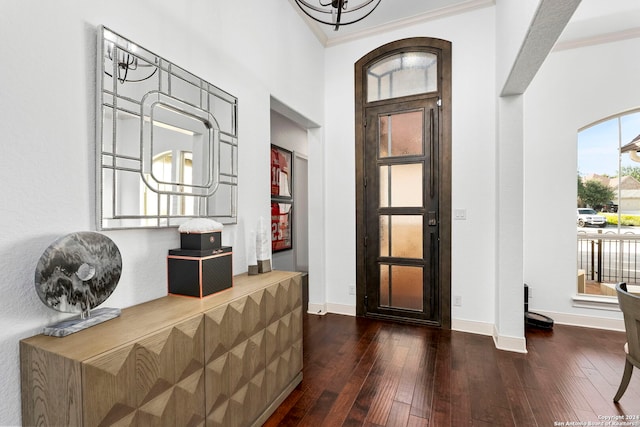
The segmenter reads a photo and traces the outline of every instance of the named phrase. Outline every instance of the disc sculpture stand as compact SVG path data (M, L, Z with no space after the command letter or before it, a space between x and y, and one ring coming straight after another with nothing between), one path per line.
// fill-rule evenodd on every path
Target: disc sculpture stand
M121 310L117 308L108 308L94 309L106 300L114 290L121 276L122 262L120 251L112 240L102 234L93 232L75 232L59 238L46 249L38 262L35 273L35 286L37 294L44 304L55 310L66 313L79 313L79 316L44 328L43 334L62 337L114 318L120 316Z

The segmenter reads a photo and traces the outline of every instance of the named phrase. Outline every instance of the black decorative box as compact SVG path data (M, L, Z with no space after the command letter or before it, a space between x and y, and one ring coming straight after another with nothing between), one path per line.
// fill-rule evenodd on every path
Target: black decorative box
M181 249L194 250L212 250L221 248L221 231L211 231L213 232L193 233L180 233Z
M170 294L177 294L201 298L231 287L233 283L232 260L232 247L222 247L217 250L204 250L206 251L177 249L170 250L167 258L168 266L168 290Z

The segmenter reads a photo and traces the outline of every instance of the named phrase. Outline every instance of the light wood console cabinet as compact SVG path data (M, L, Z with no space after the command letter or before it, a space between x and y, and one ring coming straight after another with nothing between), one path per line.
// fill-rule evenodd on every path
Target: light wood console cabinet
M63 338L40 335L20 341L23 425L106 426L260 426L302 379L302 309L301 274L275 271L255 276L237 275L232 288L202 299L176 296L169 296L123 310L119 318Z

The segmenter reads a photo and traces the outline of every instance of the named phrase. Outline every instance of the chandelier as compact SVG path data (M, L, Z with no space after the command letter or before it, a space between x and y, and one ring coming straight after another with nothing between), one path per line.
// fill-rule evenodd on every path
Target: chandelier
M315 21L325 24L334 26L334 31L338 31L340 26L352 24L365 18L373 12L382 0L362 0L354 6L348 7L348 0L317 0L318 5L314 5L305 0L295 0L297 4L304 13ZM342 20L343 16L347 19Z
M114 54L115 47L108 46L105 55L106 58L111 61L116 62L116 77L119 83L132 82L141 82L150 78L156 73L157 69L154 65L139 61L136 55L120 49ZM113 77L108 71L107 73L105 66L105 72L108 76ZM151 70L143 71L145 68Z
M134 44L126 40L122 41L117 34L106 31L104 37L105 41L104 54L105 61L104 68L104 73L110 77L115 77L119 83L131 82L133 83L142 82L154 76L158 69L157 59L155 64L147 62L144 58L145 53ZM106 70L114 70L113 75Z

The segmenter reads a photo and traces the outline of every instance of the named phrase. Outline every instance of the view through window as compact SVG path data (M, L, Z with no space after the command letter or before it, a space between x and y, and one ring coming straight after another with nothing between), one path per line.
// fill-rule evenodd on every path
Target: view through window
M168 151L155 156L153 160L152 170L155 178L158 182L181 182L187 184L193 184L193 156L192 152L186 151ZM142 193L141 201L142 207L142 211L145 215L154 214L167 215L170 208L172 215L185 216L190 216L195 215L194 204L186 201L186 197L178 197L174 198L172 207L167 205L168 200L166 195L156 193L143 183L141 183ZM165 184L159 184L160 190L168 191L170 186ZM191 190L186 186L181 189L187 197ZM147 174L147 180L151 179Z
M578 169L577 178L578 192L576 216L578 261L578 293L615 297L615 283L623 281L632 286L640 286L640 109L599 121L578 131Z

